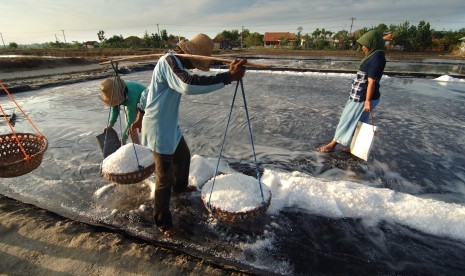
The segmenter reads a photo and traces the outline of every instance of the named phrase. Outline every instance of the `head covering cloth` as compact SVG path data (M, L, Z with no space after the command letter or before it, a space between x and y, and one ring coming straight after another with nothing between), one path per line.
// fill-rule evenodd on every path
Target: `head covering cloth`
M378 51L384 51L384 47L385 43L381 33L379 31L375 30L371 30L366 33L356 41L358 44L366 47L370 50L369 51L362 60L360 64L360 66L361 66Z

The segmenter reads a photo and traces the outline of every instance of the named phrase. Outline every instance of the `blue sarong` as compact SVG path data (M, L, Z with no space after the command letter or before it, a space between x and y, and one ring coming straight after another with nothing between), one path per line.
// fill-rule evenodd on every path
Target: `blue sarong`
M364 106L364 102L356 102L348 100L341 115L333 140L340 144L344 146L348 146L351 141L356 127L358 122L361 121L369 124L369 118L370 112L363 112ZM371 108L372 110L379 104L379 99L371 101Z

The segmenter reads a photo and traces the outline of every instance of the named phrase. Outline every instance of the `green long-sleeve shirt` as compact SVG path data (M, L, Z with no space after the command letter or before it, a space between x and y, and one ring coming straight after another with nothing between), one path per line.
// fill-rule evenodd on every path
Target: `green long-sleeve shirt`
M126 127L122 135L123 139L127 141L128 137L126 133L129 128L136 118L137 114L137 105L139 102L142 93L146 88L145 86L139 83L131 81L124 81L127 89L127 93L126 95L127 99L121 104L126 107L122 110L125 110L126 122ZM116 122L120 112L120 106L112 106L111 109L109 124L113 126Z

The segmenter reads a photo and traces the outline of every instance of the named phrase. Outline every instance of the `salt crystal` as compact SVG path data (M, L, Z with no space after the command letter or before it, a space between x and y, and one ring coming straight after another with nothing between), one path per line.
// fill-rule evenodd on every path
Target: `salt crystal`
M209 199L211 205L224 211L231 212L247 212L262 206L263 201L260 190L260 186L257 179L243 174L228 174L224 175L216 176L214 188L212 192L213 179L209 180L202 189L202 196L207 203ZM264 200L266 203L271 196L269 188L265 185L261 184Z
M137 144L129 143L119 148L116 152L115 152L104 159L102 165L102 171L105 173L118 173L118 174L134 172L139 170L138 165L145 167L143 168L150 166L155 163L153 155L151 149ZM137 158L135 157L137 152Z

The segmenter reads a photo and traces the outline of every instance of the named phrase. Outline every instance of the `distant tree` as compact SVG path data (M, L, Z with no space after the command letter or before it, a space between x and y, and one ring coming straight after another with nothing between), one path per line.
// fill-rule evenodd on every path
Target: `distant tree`
M317 28L313 31L315 32L312 32L312 36L315 40L316 39L320 38L322 32L321 31L319 28Z
M249 36L250 36L250 31L247 29L242 29L242 30L239 34L239 43L242 44L243 47L245 47L248 45L245 43L245 39Z
M397 26L391 26L394 31L394 43L403 47L407 51L423 51L432 45L432 31L429 24L422 20L418 25L418 27L411 24L407 21Z
M263 41L264 35L262 35L256 32L249 34L244 40L246 46L249 47L255 46L259 46L263 45L264 42Z
M295 50L296 49L302 46L302 35L303 27L301 26L300 25L297 29L297 33L296 35L297 41L294 46Z
M432 33L434 38L438 39L439 40L444 44L444 48L447 49L451 46L460 47L461 43L460 39L464 37L465 37L465 28L458 31L450 31L452 30L446 31L433 31Z
M150 45L149 40L150 42L150 37L147 31L145 31L144 36L142 38L143 42L145 47L149 47Z
M104 32L103 30L99 30L97 34L98 38L101 44L105 39Z
M77 49L82 48L82 43L81 43L77 41L72 41L70 45L70 48Z
M426 21L420 21L416 29L416 33L414 46L414 50L424 51L432 45L432 31L430 27L430 24L425 22Z
M8 47L11 48L15 49L18 48L18 44L14 42L10 42Z
M146 47L150 47L159 48L162 44L160 36L157 34L152 33L150 35L146 32L143 37L142 40L144 46Z
M308 34L306 34L302 36L301 39L303 39L303 48L306 49L310 46L312 39L310 35Z
M136 36L130 36L125 39L124 40L124 44L126 47L133 48L138 48L143 47L144 44L143 39L140 38Z
M308 42L308 46L315 49L322 50L330 47L330 41L327 39L330 38L333 33L330 31L326 31L325 27L320 30L321 29L317 28L312 33L311 37L311 41Z
M347 30L343 30L336 33L333 38L335 42L335 48L341 50L348 50L350 49L352 45L352 41L348 31Z
M166 30L161 30L161 35L160 33L161 39L161 40L166 41L168 41L168 35Z
M290 41L288 37L284 37L284 36L279 39L281 47L282 46L289 46Z
M373 28L381 32L382 34L390 32L389 31L389 30L388 26L382 23L381 24L380 23L377 27Z
M122 36L123 35L115 35L110 38L105 40L102 46L104 47L113 48L122 48L126 45L124 45L124 40Z
M331 37L333 34L334 33L328 30L327 32L323 27L321 34L321 37L324 39L332 38Z
M225 30L224 31L216 35L215 39L224 41L226 43L231 46L236 46L240 45L240 34L238 30L233 30L229 31Z
M366 27L363 28L356 31L354 36L355 36L356 39L358 39L368 32L369 30L371 30Z

